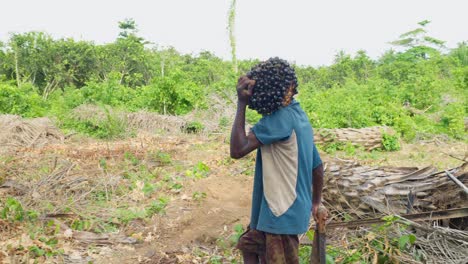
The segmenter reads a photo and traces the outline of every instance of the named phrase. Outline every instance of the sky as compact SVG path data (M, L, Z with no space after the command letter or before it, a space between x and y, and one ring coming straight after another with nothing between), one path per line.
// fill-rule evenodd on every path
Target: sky
M235 33L237 42L237 58L242 59L265 59L276 56L301 65L319 66L332 64L336 52L343 51L351 55L360 50L365 50L374 60L392 47L388 42L398 39L399 35L417 27L417 22L427 19L431 21L427 29L430 36L447 41L446 45L450 48L455 47L457 43L468 40L468 0L394 0L390 1L376 0L324 0L320 1L308 0L237 0ZM98 44L113 42L119 34L118 21L133 17L138 26L140 36L161 47L171 46L183 53L196 53L206 50L226 60L230 59L230 48L227 27L227 17L230 0L79 0L0 0L0 41L7 41L10 33L20 33L30 31L44 31L56 38L72 37L76 40L92 41Z

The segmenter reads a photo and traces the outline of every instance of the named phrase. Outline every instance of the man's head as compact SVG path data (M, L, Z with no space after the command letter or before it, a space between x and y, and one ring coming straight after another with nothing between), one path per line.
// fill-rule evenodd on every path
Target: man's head
M255 84L253 88L253 93L249 101L249 108L256 110L259 113L263 115L267 115L272 113L281 107L286 106L291 102L292 98L297 92L297 78L294 69L284 60L274 57L262 62L255 66L247 73L247 77L255 81Z

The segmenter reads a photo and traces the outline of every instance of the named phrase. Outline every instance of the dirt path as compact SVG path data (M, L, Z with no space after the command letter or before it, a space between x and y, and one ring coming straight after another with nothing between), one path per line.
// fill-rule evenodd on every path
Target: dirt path
M218 239L229 236L236 224L246 225L249 220L250 209L251 179L245 176L216 175L196 182L191 186L175 200L171 202L166 214L143 228L149 231L143 234L147 237L149 232L153 231L153 239L143 243L119 252L112 252L112 258L108 255L96 260L95 263L106 263L111 259L110 263L117 263L112 261L119 261L118 263L135 263L139 261L146 263L180 263L182 259L192 262L193 247L216 247ZM206 192L206 198L199 203L187 198L187 194L193 191Z
M132 247L121 247L117 250L113 250L95 259L94 263L134 263L138 262L149 263L198 263L193 253L194 249L201 248L208 251L219 246L219 242L233 234L235 225L247 226L249 219L253 176L248 174L252 172L252 160L233 161L227 158L227 145L221 141L199 140L194 143L191 148L177 152L172 152L173 156L191 163L200 162L206 163L210 169L209 177L186 182L181 191L173 196L164 215L155 217L150 222L140 222L130 226L126 231L127 234L139 234L144 241ZM194 194L199 194L195 198Z

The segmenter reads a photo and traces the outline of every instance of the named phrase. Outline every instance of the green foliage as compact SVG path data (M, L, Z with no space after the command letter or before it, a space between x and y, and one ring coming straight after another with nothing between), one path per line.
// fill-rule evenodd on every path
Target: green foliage
M254 110L248 109L247 108L246 115L246 121L250 124L255 124L263 117Z
M224 116L220 118L219 122L219 126L220 128L224 128L228 127L228 126L230 122L229 118Z
M165 214L165 207L166 209L168 202L169 204L169 198L165 197L159 197L157 200L152 202L146 209L146 213L147 217L150 217L154 215L155 214Z
M204 125L201 123L197 121L192 121L182 127L182 130L186 133L192 134L196 134L202 132L204 128Z
M131 165L136 166L140 163L140 161L133 153L129 152L125 152L124 155L125 160L129 161Z
M199 179L207 177L210 171L210 169L207 165L202 162L198 162L194 167L192 170L187 170L186 172L186 176L189 177L197 179Z
M144 219L148 214L147 215L147 210L143 209L132 209L124 208L120 208L116 210L115 215L119 222L123 224L127 224L131 221L137 219Z
M450 55L453 58L459 63L463 66L468 66L468 46L467 42L461 42L463 43L459 43L457 48L451 50Z
M160 151L155 152L157 153L151 154L152 159L158 163L158 164L163 165L169 165L172 163L172 159L170 154Z
M99 104L114 106L124 106L129 104L135 96L135 90L124 86L119 83L121 76L119 73L112 72L107 80L103 82L89 81L84 87L80 89L82 96L84 99L84 103Z
M416 241L416 236L413 234L406 234L408 235L403 235L398 238L398 245L400 250L404 250L408 248L410 246L414 245L414 244Z
M419 259L418 250L414 247L416 240L416 236L406 231L408 226L400 221L398 216L391 215L383 217L384 224L372 226L365 234L354 237L348 237L348 241L347 246L339 247L327 246L327 263L377 263L393 263L398 262L398 257L405 253L405 255L412 255L415 259ZM302 248L304 263L308 263L306 261L305 254L309 253L307 249Z
M399 139L398 135L392 135L385 133L383 133L382 138L383 149L387 151L395 151L400 150L400 146Z
M25 219L26 215L27 215L20 202L14 198L10 197L8 197L3 207L0 212L0 218L5 219L11 221L21 221Z
M395 128L399 131L403 138L409 141L415 138L416 134L416 124L414 120L409 116L403 116L395 121Z
M0 113L12 114L21 115L25 117L36 117L44 115L48 106L46 101L42 97L38 95L37 91L29 84L24 85L19 88L9 84L0 82Z
M398 40L391 42L391 44L408 48L409 46L409 54L412 54L414 58L426 59L433 56L439 54L436 48L440 48L444 47L445 40L443 41L427 35L426 27L431 21L425 20L418 23L421 27L414 29L402 34Z
M465 123L464 119L467 113L466 104L464 105L460 103L452 103L454 104L447 105L444 109L442 113L441 122L443 127L447 130L449 135L453 137L458 139L462 139L466 137L465 128Z
M244 232L245 232L244 228L242 224L236 224L234 227L234 231L232 235L229 238L230 243L231 241L231 245L236 245L239 240L239 239Z
M199 192L197 191L193 193L192 198L193 200L197 202L201 202L203 200L207 197L207 194L204 192Z
M159 113L181 115L197 109L206 109L210 103L207 95L214 94L229 101L235 94L235 87L238 76L235 72L234 62L224 61L209 52L202 52L197 55L184 55L171 48L149 48L147 41L138 36L138 28L135 19L125 19L118 24L120 32L115 42L102 45L70 39L54 39L44 32L30 32L12 35L8 41L0 44L0 113L17 114L25 117L54 116L64 128L100 138L109 139L132 135L127 129L125 121L106 110L106 118L77 119L68 113L84 103L100 105L105 109L119 109L125 111L145 110ZM447 53L442 51L444 42L428 35L429 20L419 22L415 29L402 34L394 43L401 51L389 50L376 60L372 59L362 50L350 55L340 50L330 66L313 67L296 65L295 69L300 83L298 99L315 128L365 127L383 125L395 128L404 141L430 137L435 134L445 134L456 139L465 139L464 119L467 115L468 59L467 44L463 42ZM186 133L197 133L203 130L203 125L197 120L185 126ZM244 73L259 61L255 60L239 60L238 71ZM254 125L262 116L248 108L246 115L247 122ZM350 146L329 145L329 153L340 149L352 154L355 150ZM229 16L231 34L233 29L235 1L232 1ZM222 129L229 124L229 118L220 118L219 125ZM448 102L445 98L458 98Z
M112 112L106 107L101 107L104 111L104 118L100 118L99 116L94 116L84 119L80 119L75 117L71 113L62 120L62 126L65 128L77 131L81 133L101 139L113 139L122 138L130 134L127 128L127 122L123 118Z
M71 229L81 231L86 230L84 231L90 230L92 225L91 221L84 219L76 219L72 221L70 227Z
M12 222L19 221L35 221L39 217L39 213L37 211L31 210L25 210L22 205L21 202L16 199L12 197L8 197L2 206L1 202L0 205L0 219L4 219Z

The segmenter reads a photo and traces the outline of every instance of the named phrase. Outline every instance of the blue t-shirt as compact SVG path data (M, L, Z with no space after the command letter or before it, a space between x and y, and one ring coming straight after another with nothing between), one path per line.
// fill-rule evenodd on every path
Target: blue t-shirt
M312 206L312 170L322 163L313 140L313 131L307 116L297 102L293 100L291 104L263 117L252 129L257 138L262 144L257 151L250 228L274 234L298 234L305 233L308 229Z

